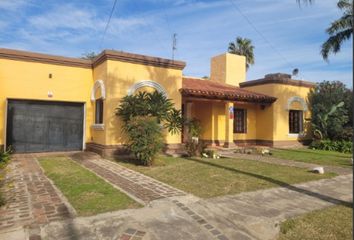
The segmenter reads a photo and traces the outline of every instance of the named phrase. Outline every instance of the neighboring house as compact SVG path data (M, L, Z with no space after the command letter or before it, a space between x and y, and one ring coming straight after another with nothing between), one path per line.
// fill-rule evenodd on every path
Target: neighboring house
M293 145L309 139L309 119L310 115L306 101L308 92L315 85L309 82L292 80L290 75L282 74L270 74L259 80L246 81L245 57L235 55L225 54L212 58L210 80L187 77L183 77L182 72L185 66L184 62L109 50L104 51L91 61L8 49L0 49L0 147L11 146L18 152L66 151L87 149L105 155L110 155L124 150L125 137L121 130L123 124L114 113L123 96L140 91L158 90L174 101L176 109L181 109L185 117L200 119L203 129L202 139L212 144L227 146L236 144ZM182 135L173 135L166 133L167 148L171 150L180 148L182 141Z

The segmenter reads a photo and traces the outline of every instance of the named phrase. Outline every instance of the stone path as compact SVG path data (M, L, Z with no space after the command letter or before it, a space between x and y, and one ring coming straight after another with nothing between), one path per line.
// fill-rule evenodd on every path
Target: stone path
M278 233L280 222L288 218L294 217L307 212L337 204L349 205L352 200L352 188L353 182L352 175L344 175L331 179L327 179L290 186L257 191L209 199L199 199L189 195L162 199L154 201L144 208L127 210L85 218L76 218L70 221L52 222L42 228L42 235L44 239L55 240L69 239L73 236L77 239L93 240L100 239L119 239L126 234L127 228L135 231L146 232L142 240L164 240L168 239L181 240L187 239L194 240L216 239L220 240L235 239L248 240L252 239L263 240L274 239Z
M144 204L146 204L154 200L170 197L177 196L181 196L186 195L186 193L173 187L137 172L124 167L118 164L108 160L100 158L98 155L89 153L82 153L81 156L76 155L70 156L77 161L85 167L95 173L99 176L130 196L134 199Z
M5 200L9 203L0 208L0 231L10 228L15 228L19 226L27 226L31 225L44 224L50 221L67 219L73 215L56 190L41 169L34 154L17 154L12 156L12 159L6 169L7 172L5 182L3 189Z
M252 154L248 154L234 153L233 150L223 150L219 151L220 156L232 158L237 158L242 159L259 161L269 163L288 166L295 167L310 169L313 169L314 167L323 166L326 173L327 172L331 172L335 173L339 175L351 174L353 172L352 168L348 168L332 166L323 165L308 163L290 160L281 159L269 156L256 155Z

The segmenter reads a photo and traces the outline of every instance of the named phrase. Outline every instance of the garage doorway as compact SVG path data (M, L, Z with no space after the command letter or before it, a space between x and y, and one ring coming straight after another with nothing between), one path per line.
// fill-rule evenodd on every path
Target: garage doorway
M41 152L66 151L83 150L84 103L46 101L26 100L8 100L7 111L6 145L12 147L16 153Z

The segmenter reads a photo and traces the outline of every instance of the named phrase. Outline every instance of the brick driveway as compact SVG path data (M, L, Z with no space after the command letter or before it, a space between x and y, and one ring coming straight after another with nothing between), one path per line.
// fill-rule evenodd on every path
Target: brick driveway
M37 161L35 154L14 154L7 168L7 172L4 186L2 187L7 204L0 208L0 231L20 226L24 226L44 224L54 220L61 220L73 217L73 212L68 210L71 208L60 195L60 194L55 188L44 174Z
M78 162L88 169L96 174L134 199L142 204L146 204L152 201L165 198L186 195L186 193L178 189L142 174L129 169L111 161L102 158L96 154L88 152L82 152L71 155L72 159Z

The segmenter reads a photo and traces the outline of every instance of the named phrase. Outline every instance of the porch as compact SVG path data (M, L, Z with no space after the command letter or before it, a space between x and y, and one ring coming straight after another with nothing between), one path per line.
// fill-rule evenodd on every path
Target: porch
M250 145L261 144L266 145L271 142L273 133L273 117L272 104L277 98L249 91L230 85L212 81L192 78L183 78L183 87L180 91L182 95L182 110L185 119L198 119L202 128L201 139L209 145L214 146L232 147L236 145ZM188 137L187 129L184 129L182 142L186 142Z

